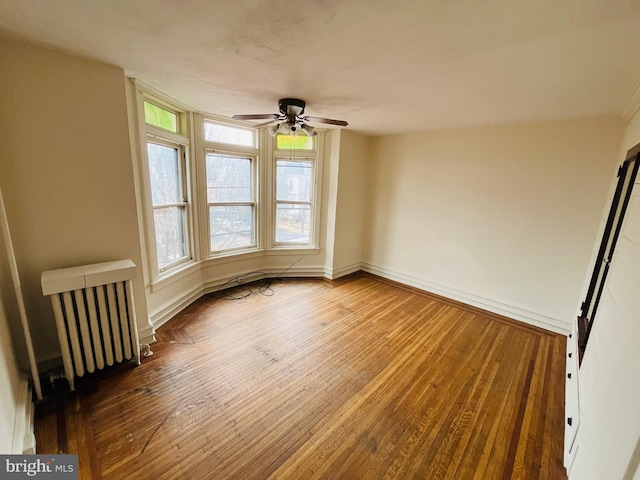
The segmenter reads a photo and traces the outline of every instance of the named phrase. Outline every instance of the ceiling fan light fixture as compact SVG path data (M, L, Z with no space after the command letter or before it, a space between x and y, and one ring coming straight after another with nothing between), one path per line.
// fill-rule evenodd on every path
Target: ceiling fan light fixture
M301 128L304 133L308 136L316 136L317 134L314 127L312 127L306 124L302 124Z
M343 127L349 126L347 122L342 120L336 120L324 118L307 116L303 116L306 103L302 100L294 98L285 98L279 100L279 114L262 114L234 115L233 119L246 121L268 119L277 122L273 127L269 126L269 130L272 135L279 133L290 135L301 129L306 135L311 136L317 135L313 127L307 126L306 122L325 124Z
M271 124L273 125L268 125L267 129L268 129L269 134L274 137L276 136L279 130L279 124Z
M281 122L278 126L278 132L286 135L291 134L292 130L292 127L289 121Z

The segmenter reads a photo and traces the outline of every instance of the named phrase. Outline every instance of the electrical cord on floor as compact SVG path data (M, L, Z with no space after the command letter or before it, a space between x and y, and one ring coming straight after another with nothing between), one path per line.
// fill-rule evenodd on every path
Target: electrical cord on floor
M281 278L287 272L314 251L321 247L314 247L307 252L275 276L270 277L268 273L260 271L253 271L245 273L229 279L218 287L213 293L226 300L241 300L249 297L253 295L258 294L265 296L273 296L275 292L272 287L273 283ZM231 284L240 282L240 280L260 275L264 278L251 280L251 284L261 280L264 282L257 285L257 292L252 287L242 295L223 294L223 290L227 288Z

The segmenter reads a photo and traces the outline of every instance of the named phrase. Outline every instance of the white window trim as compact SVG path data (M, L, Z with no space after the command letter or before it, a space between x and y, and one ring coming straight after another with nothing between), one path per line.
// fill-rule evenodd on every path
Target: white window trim
M195 178L195 167L191 153L192 144L191 140L193 127L193 114L186 107L137 81L133 80L137 118L139 140L138 149L139 167L142 174L140 180L143 185L140 197L143 204L144 236L147 268L150 275L150 283L156 283L184 269L195 262L198 257L199 248L195 240L197 229L197 204L193 201L192 188ZM180 162L185 202L186 228L186 241L187 257L175 262L162 269L158 265L150 177L147 145L149 141L161 144L177 146L184 155ZM145 100L177 114L178 133L150 125L145 122L144 104Z
M162 268L158 267L159 274L161 275L165 272L173 269L191 260L192 256L189 241L190 234L189 229L189 221L190 209L188 183L188 169L186 157L186 148L184 144L179 143L152 135L147 135L146 145L152 144L159 145L177 150L178 156L178 163L180 190L182 201L169 204L155 205L151 202L151 208L152 212L151 216L152 222L155 222L155 211L159 209L173 207L183 207L185 211L185 223L184 228L186 255ZM157 255L157 242L154 241L154 246ZM148 157L146 164L148 169ZM149 192L151 195L151 188Z
M265 128L258 128L251 122L239 121L217 115L199 112L143 83L131 78L127 93L131 108L130 115L138 207L143 258L143 269L147 285L151 292L158 291L182 279L201 268L264 256L298 255L300 251L312 250L311 255L319 255L321 230L324 130L315 130L319 133L314 139L314 150L276 150L274 139ZM256 247L225 251L211 255L209 251L210 247L205 157L208 152L247 155L254 158L255 177L255 229ZM161 272L158 268L147 147L147 137L162 139L182 145L186 154L185 167L186 171L187 227L189 258ZM311 242L307 244L275 244L275 158L313 158L314 164L312 225ZM204 136L204 120L245 128L256 129L257 147L253 148L205 141ZM146 124L144 120L144 99L178 114L178 124L179 134Z
M197 113L195 117L195 122L196 141L198 154L199 178L198 186L201 190L198 194L198 203L204 207L199 218L201 229L200 243L202 252L207 252L205 260L212 260L254 253L264 250L263 234L265 217L262 187L264 175L262 165L263 129L258 129L255 125L230 119L225 117L209 114ZM206 156L210 153L217 153L225 155L238 156L252 158L252 166L254 177L254 198L255 206L254 229L255 246L212 252L210 244L210 232L209 207L206 182ZM204 125L206 121L254 130L258 147L253 147L208 141L204 137Z
M254 154L253 155L235 152L209 149L205 149L205 189L206 187L206 157L210 154L222 155L236 158L247 159L251 160L252 184L252 201L248 202L209 202L207 194L206 204L208 234L207 249L210 257L216 257L228 254L234 254L254 251L259 249L260 245L260 223L258 215L259 211L259 201L258 180L260 172L258 165L258 155ZM210 237L211 231L209 207L216 205L244 205L253 207L253 223L254 245L243 247L230 248L217 251L212 251Z
M269 218L270 222L268 226L269 237L268 242L268 250L279 251L318 249L320 244L321 194L322 190L323 158L324 130L316 130L319 134L314 137L314 150L276 150L276 140L273 136L270 143L272 150L269 175L270 182L269 195ZM310 239L310 243L298 243L276 242L275 236L277 199L276 198L276 161L289 159L293 161L300 160L306 160L311 161L313 166L312 175L312 189Z

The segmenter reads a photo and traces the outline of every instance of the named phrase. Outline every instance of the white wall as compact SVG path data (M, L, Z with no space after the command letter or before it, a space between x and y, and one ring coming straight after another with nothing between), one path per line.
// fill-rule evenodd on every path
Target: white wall
M129 141L125 95L124 71L119 68L0 37L0 142L3 152L0 168L0 180L24 292L27 314L30 319L37 358L40 362L59 356L59 351L50 300L42 295L40 276L42 271L91 263L129 258L141 266L141 252L138 233L131 153ZM137 316L143 338L149 327L141 268L134 284Z
M579 387L580 421L576 441L576 453L570 471L570 480L631 479L640 479L640 380L640 351L638 347L640 338L640 296L638 292L638 273L640 269L640 188L637 181L613 259L602 297L579 372ZM626 151L640 142L640 112L631 119L626 128L618 163L624 160Z
M21 338L19 334L19 319L15 293L11 279L6 247L2 233L0 231L0 454L21 454L27 448L35 446L35 439L26 437L33 431L33 427L30 416L32 412L30 393L25 374L19 369L17 356L13 345L12 338L16 338L16 345Z
M505 315L560 332L567 332L574 315L617 155L623 129L622 122L614 117L598 117L575 120L383 136L374 139L363 257L364 268L375 273Z

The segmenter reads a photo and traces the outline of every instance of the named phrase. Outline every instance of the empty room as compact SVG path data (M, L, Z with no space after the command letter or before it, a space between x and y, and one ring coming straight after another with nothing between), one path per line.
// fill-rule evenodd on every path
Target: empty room
M640 297L637 293L640 263L640 117L640 5L637 1L529 2L357 1L168 1L0 0L0 478L38 478L53 470L63 479L507 479L640 480Z

